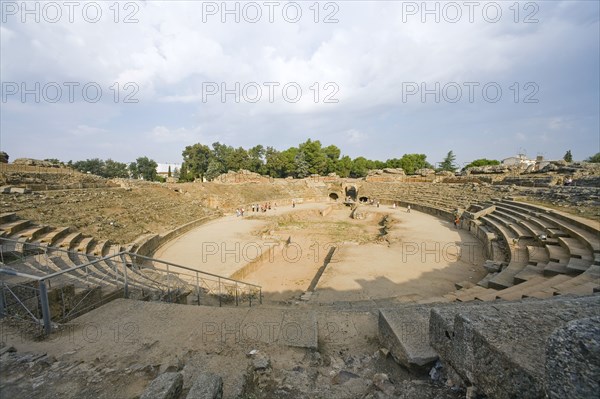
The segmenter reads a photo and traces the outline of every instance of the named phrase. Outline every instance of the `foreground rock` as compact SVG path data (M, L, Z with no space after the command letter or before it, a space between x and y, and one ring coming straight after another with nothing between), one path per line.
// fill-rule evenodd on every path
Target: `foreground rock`
M597 396L600 379L600 316L574 321L564 327L556 330L548 340L546 351L546 391L549 397L553 399L570 397L585 398L592 398Z
M433 347L439 354L442 361L450 365L466 382L479 388L489 396L495 398L542 398L546 396L544 387L548 385L545 372L546 364L563 364L575 373L589 361L593 363L598 361L592 350L584 356L585 360L566 364L560 346L569 348L581 341L586 341L585 348L597 348L597 343L587 338L587 334L569 338L576 340L571 343L560 343L563 333L553 339L559 344L551 344L547 353L546 345L548 338L558 329L565 327L569 321L597 316L600 303L600 295L580 298L555 298L550 300L497 303L482 305L469 305L434 308L431 313L430 326L430 340ZM584 373L581 378L585 380L590 378L590 373ZM562 397L587 397L585 396L573 396L570 390L568 395ZM575 356L588 350L583 349L575 352ZM571 380L574 385L578 382ZM548 352L551 357L546 358Z

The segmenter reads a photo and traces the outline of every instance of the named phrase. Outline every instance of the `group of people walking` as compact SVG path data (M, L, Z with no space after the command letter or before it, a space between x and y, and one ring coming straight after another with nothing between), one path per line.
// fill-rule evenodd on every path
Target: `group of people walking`
M253 204L251 208L252 208L252 212L266 212L267 210L271 210L272 208L271 202L267 202L263 204ZM277 205L278 204L274 203L274 207L276 210Z

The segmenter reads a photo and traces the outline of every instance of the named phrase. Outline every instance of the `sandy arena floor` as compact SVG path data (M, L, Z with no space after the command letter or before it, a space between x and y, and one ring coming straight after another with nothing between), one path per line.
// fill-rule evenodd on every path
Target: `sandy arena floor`
M482 266L484 255L480 243L466 231L456 230L452 223L414 210L408 214L404 208L362 206L366 214L365 220L350 219L350 209L340 204L333 204L333 210L324 217L319 213L332 204L302 204L294 208L287 206L264 213L246 213L245 217L228 216L199 227L159 249L155 257L200 270L229 277L250 263L256 264L242 280L263 286L264 299L279 301L297 298L308 289L316 274L321 267L330 248L335 247L335 252L319 281L311 301L318 302L351 301L390 298L413 300L443 295L454 290L454 283L464 281L478 281L486 274ZM381 221L387 214L389 221L388 233L381 236ZM268 252L271 247L271 252L258 261L258 255Z

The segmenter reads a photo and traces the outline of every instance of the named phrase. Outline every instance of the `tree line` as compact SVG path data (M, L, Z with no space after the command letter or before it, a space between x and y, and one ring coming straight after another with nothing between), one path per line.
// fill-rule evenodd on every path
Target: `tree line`
M155 161L146 157L140 157L128 165L111 159L103 160L96 158L73 162L69 161L66 165L83 173L88 173L107 178L130 178L143 179L149 181L162 181L162 177L157 175L156 169L158 165Z
M319 140L308 140L296 146L281 151L269 146L257 145L246 150L242 147L237 148L216 142L210 146L199 143L186 146L182 153L183 162L181 170L172 171L173 176L183 182L198 179L212 180L221 174L232 170L237 171L242 169L276 178L284 178L288 177L303 178L312 174L325 175L334 173L341 177L359 178L366 176L369 170L389 168L400 168L410 175L423 168L454 172L459 169L455 162L456 158L453 151L449 151L444 159L436 168L428 162L426 154L405 154L398 158L392 158L385 161L373 160L360 156L353 159L346 155L342 155L340 149L336 145L323 146ZM65 165L82 172L94 174L106 178L141 178L148 181L164 181L163 177L157 174L156 169L158 165L155 161L144 156L129 164L115 161L111 159L103 160L96 158L74 162L70 161ZM499 165L499 161L482 158L473 161L461 169L478 166ZM600 152L584 160L588 162L600 163ZM572 162L572 155L569 149L563 159L568 162ZM61 163L53 158L46 160Z
M198 143L186 147L182 153L184 162L180 174L180 180L191 181L197 178L211 180L221 174L231 170L245 169L249 171L276 178L284 178L288 177L303 178L313 174L326 175L334 172L341 177L365 177L370 169L401 168L409 175L422 168L434 168L428 161L425 154L405 154L400 158L387 159L387 161L371 160L361 156L353 159L346 155L342 156L339 148L335 145L323 146L320 141L309 139L297 146L281 151L269 146L257 145L247 150L241 147L236 148L216 142L210 146Z

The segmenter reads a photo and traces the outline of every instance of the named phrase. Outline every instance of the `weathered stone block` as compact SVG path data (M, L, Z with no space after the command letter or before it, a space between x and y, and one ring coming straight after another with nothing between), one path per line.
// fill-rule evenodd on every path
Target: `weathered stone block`
M391 309L381 309L379 313L379 335L380 343L389 349L396 362L403 365L408 368L417 370L436 361L438 356L434 349L430 346L429 339L429 326L430 306L404 306Z
M222 399L223 393L223 382L220 376L209 373L203 373L196 379L189 392L186 398L189 399Z
M570 322L565 327L557 329L548 340L546 348L545 383L546 394L552 399L571 397L576 398L590 398L597 397L600 379L600 316Z
M535 301L523 301L470 306L433 308L430 320L430 342L443 361L448 363L458 372L460 376L479 388L489 396L496 398L545 398L544 388L546 357L546 341L555 329L565 326L569 321L588 317L597 316L600 303L600 295L581 298L566 298Z
M140 398L141 399L178 399L181 393L183 385L183 377L181 373L176 372L174 373L164 373L155 378L148 386Z

